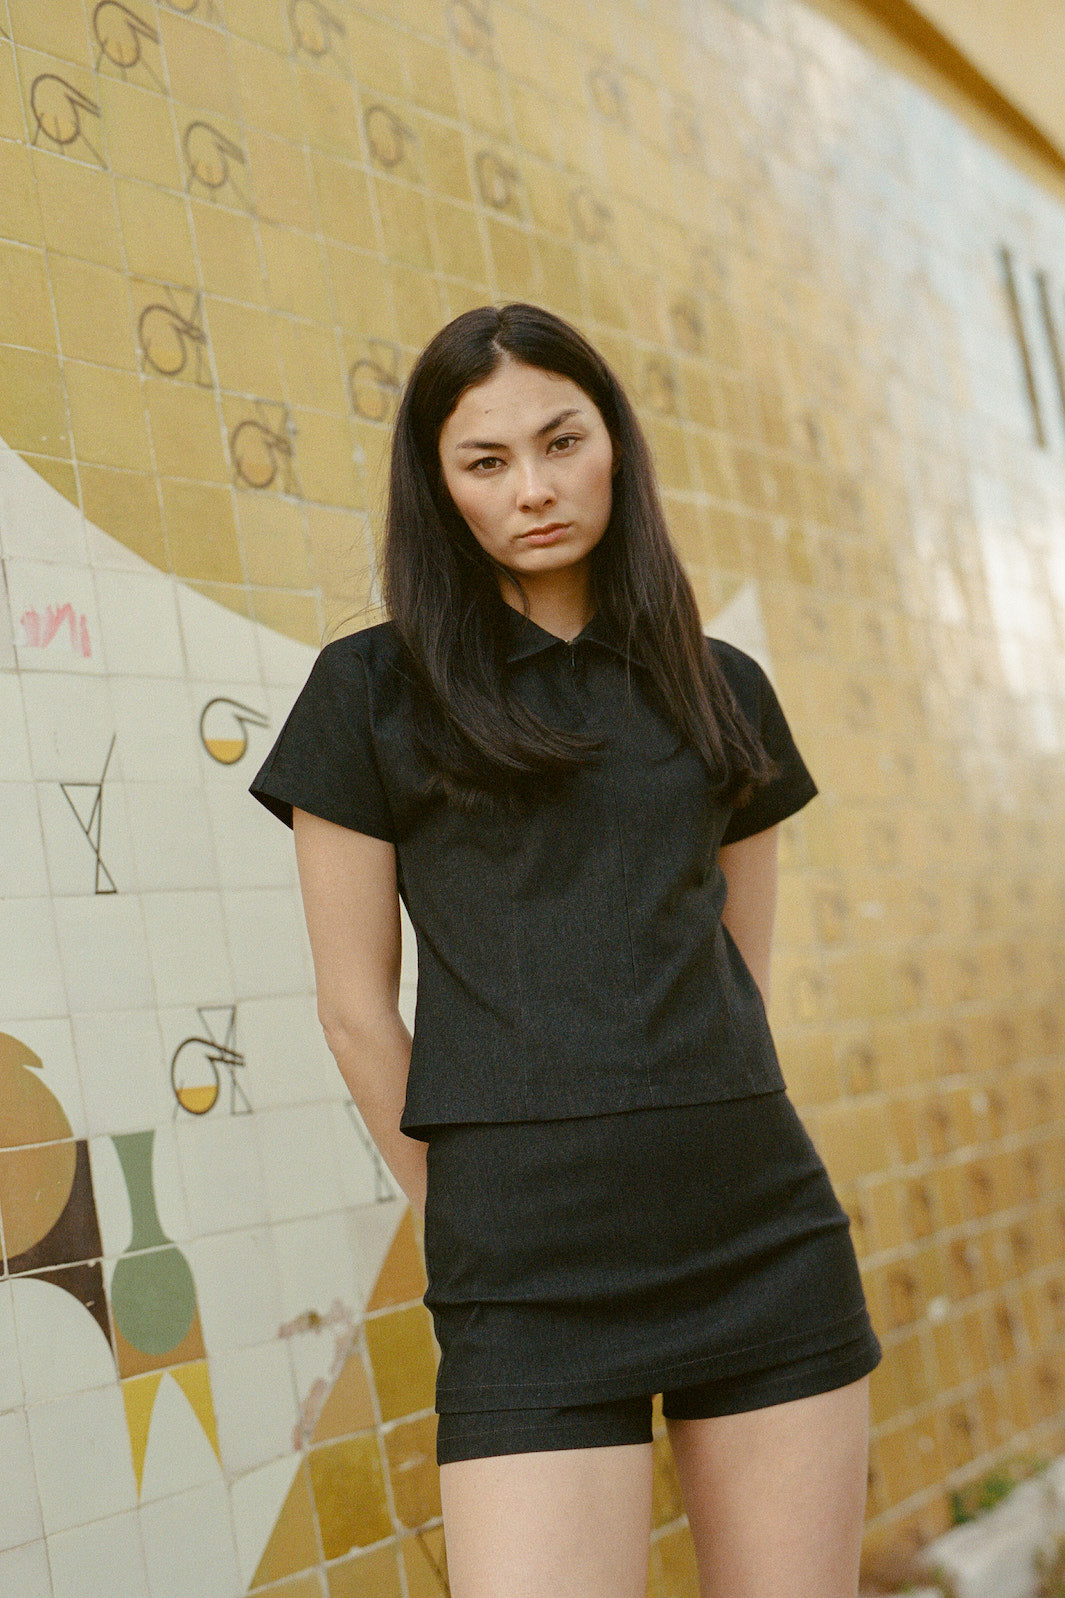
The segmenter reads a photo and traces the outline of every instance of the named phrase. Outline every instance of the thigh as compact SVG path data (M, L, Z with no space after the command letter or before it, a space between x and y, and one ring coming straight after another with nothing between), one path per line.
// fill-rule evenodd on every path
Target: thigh
M841 1387L754 1410L699 1419L667 1418L666 1424L696 1550L701 1598L856 1598L868 1471L868 1376Z
M440 1465L440 1480L449 1591L456 1598L604 1598L644 1598L648 1572L653 1470L652 1443L640 1442L510 1453L456 1460Z

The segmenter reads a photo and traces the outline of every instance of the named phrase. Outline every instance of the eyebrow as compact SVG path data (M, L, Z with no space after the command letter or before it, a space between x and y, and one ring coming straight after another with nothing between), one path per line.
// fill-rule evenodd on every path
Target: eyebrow
M579 408L572 407L563 410L553 417L538 430L535 436L539 439L552 431L562 423L572 417L580 414ZM459 449L500 450L507 448L505 444L492 441L476 440L466 440L454 446Z

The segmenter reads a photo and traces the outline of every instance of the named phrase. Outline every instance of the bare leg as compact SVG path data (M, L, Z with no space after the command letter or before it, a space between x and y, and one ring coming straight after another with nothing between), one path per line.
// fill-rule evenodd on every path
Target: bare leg
M746 1413L705 1419L666 1420L696 1551L701 1598L856 1598L868 1470L868 1377L843 1388Z
M651 1444L639 1443L531 1452L449 1462L439 1467L449 1586L452 1598L645 1598L649 1558L653 1465Z

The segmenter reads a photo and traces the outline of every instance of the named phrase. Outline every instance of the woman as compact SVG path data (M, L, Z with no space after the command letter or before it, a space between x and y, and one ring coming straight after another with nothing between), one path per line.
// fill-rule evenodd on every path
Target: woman
M652 1485L651 1398L659 1391L692 1532L703 1598L854 1598L865 1495L868 1373L878 1361L844 1213L786 1094L765 1016L780 823L816 793L766 675L747 654L703 635L694 599L665 527L649 454L630 403L605 362L574 328L530 304L466 312L436 335L415 363L395 422L383 579L388 621L326 645L251 792L293 827L323 1028L353 1098L395 1178L425 1219L427 1294L439 1345L437 1450L452 1598L644 1598ZM398 1014L401 896L418 936L418 993L413 1041Z

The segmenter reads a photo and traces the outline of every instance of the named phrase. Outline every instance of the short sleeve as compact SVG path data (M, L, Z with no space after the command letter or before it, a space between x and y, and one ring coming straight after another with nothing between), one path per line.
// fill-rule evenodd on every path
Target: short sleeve
M348 828L394 842L394 825L374 753L366 666L345 637L326 646L317 659L262 768L249 786L251 794L291 828L293 806Z
M732 646L713 639L712 645L718 661L747 719L760 736L764 749L777 767L777 775L767 784L756 789L750 801L735 809L722 837L722 845L738 842L782 821L802 808L817 794L818 789L799 752L773 686L764 670L752 657Z

